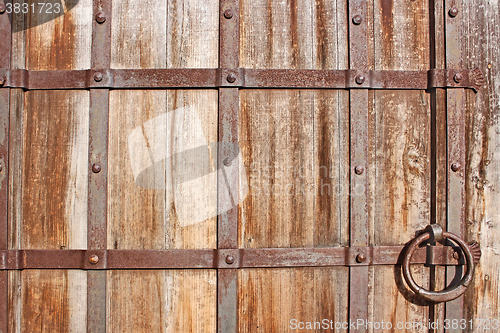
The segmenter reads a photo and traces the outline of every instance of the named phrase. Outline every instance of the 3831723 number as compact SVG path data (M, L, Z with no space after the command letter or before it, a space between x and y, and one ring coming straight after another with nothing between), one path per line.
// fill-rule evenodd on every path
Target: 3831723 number
M26 14L30 13L35 14L57 14L61 13L61 3L49 3L39 2L37 3L6 3L6 11L9 15L10 13L19 14Z

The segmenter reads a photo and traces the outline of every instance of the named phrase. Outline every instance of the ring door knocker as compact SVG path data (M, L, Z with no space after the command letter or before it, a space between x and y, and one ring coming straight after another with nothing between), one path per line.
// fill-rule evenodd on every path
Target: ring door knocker
M418 295L425 300L435 303L445 302L453 300L459 297L465 292L473 277L475 266L478 262L481 256L481 252L478 244L474 242L469 245L455 234L449 232L443 231L441 227L437 224L433 224L426 227L425 232L413 240L408 247L403 262L403 273L405 280L410 288ZM444 290L440 291L431 291L418 286L414 280L410 268L410 264L413 253L419 245L428 240L440 242L445 239L449 239L458 244L462 251L466 261L467 269L465 274L456 286L451 286Z

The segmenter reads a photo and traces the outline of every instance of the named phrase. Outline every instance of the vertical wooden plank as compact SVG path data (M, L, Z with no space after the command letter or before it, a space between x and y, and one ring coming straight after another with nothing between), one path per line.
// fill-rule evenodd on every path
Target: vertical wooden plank
M173 333L178 332L215 332L216 322L216 275L214 270L172 270L168 271L108 271L108 332L140 332L144 331Z
M9 192L9 147L10 89L0 89L0 213L0 250L8 250L8 208L9 202L8 198ZM0 46L0 68L6 69L10 68L11 62L11 26L9 16L5 11L6 9L4 4L2 4L4 12L0 16L0 31L3 37ZM8 275L7 271L0 271L0 333L7 333L8 325ZM5 77L0 77L0 81L5 80Z
M500 142L499 121L500 117L499 60L500 19L498 15L500 3L496 2L475 0L462 2L461 21L467 23L463 25L464 66L470 68L480 68L485 75L487 85L476 94L466 92L466 148L467 168L465 176L466 184L466 227L464 236L467 241L477 240L481 246L482 256L475 273L475 277L464 298L464 319L475 320L482 318L497 318L500 311L500 262L497 257L500 252L500 234L498 226L500 215L500 195L497 189L500 175ZM486 328L475 326L476 332L487 332Z
M348 268L305 268L301 269L293 268L267 269L243 269L239 271L239 306L246 319L239 321L239 332L245 333L256 332L286 332L298 330L321 332L348 332L346 325L342 328L342 323L348 323L347 311L348 303L348 280L344 277L348 276ZM343 274L339 274L336 270L341 270ZM307 321L312 325L307 328ZM314 322L319 322L316 327ZM341 322L340 326L334 325Z
M348 92L327 90L251 90L240 91L239 141L248 175L249 193L240 207L239 246L244 248L285 247L344 246L348 244L349 190L344 185L348 183L348 131ZM241 1L240 65L245 68L348 69L347 1L262 1ZM239 330L245 332L287 331L291 329L289 321L294 318L305 320L322 317L346 321L348 268L319 269L295 269L243 270L239 272ZM296 294L284 295L291 290L297 290Z
M431 220L430 214L431 182L431 105L430 96L424 91L374 91L373 96L373 112L370 116L371 131L370 156L371 179L370 228L369 244L378 246L404 244L415 237L415 232L424 228ZM430 66L429 14L429 1L412 1L374 0L374 70L428 70ZM415 298L403 281L400 269L396 266L374 266L370 270L369 318L376 322L377 318L385 318L393 324L419 322L424 326L417 331L425 331L429 315L427 303ZM431 275L427 268L415 266L413 270L414 277L424 288L428 288ZM383 302L384 306L375 306Z
M11 120L15 126L10 133L16 151L11 153L12 167L16 168L11 177L12 184L10 190L12 201L9 214L12 218L11 248L42 249L82 249L86 247L88 119L89 97L86 91L36 91L24 93L13 90L12 97ZM12 307L10 314L10 328L13 332L52 331L85 332L86 273L81 271L30 270L10 273L9 303ZM37 13L14 15L13 19L12 56L12 67L33 70L86 69L90 67L91 1L81 0L72 10L52 20ZM23 31L23 26L29 22L31 28Z
M347 34L346 5L345 1L294 1L276 0L272 1L259 0L255 1L243 1L241 8L241 38L240 43L241 53L241 68L267 68L324 69L348 69L348 53L339 51L347 51Z
M210 150L208 144L217 141L217 90L126 90L110 92L108 174L108 248L119 249L216 248L216 177L215 151ZM164 2L150 1L121 1L113 3L112 16L111 68L215 68L218 62L218 1L169 1ZM161 332L198 331L215 332L216 288L214 271L190 271L119 271L107 273L108 332L149 330ZM188 180L204 187L198 199L190 200L197 192L189 188L175 186L182 171L201 164L197 170L201 176ZM188 154L185 149L206 147L207 156ZM207 214L201 221L192 221L192 214L202 210Z

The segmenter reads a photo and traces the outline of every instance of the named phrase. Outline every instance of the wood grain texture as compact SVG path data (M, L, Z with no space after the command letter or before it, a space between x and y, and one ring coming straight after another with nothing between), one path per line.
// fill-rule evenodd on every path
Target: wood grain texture
M371 199L370 204L370 212L369 245L376 246L404 244L415 237L415 232L422 229L430 223L430 195L431 187L430 178L431 170L430 95L423 91L375 91L370 93L371 105L370 122L370 165L369 169ZM430 68L429 33L429 6L427 1L413 2L409 1L373 0L374 70L426 70ZM370 267L369 297L371 321L390 321L394 324L400 321L418 321L426 324L430 311L426 304L412 297L402 280L398 267L377 267ZM416 267L414 274L415 280L428 286L430 278L429 271ZM378 307L374 304L385 304Z
M200 2L195 0L144 1L138 2L131 0L113 2L112 45L111 68L216 68L218 64L218 27L219 21L218 10L219 6L218 1L212 0Z
M61 3L77 3L70 11L65 10L65 15L56 18L57 14L21 13L14 16L13 26L18 26L12 36L12 68L16 68L32 70L55 70L86 69L90 68L92 16L92 0L68 0ZM26 2L38 5L38 1L13 1L21 3ZM50 21L49 15L56 17Z
M148 176L147 182L153 184L153 189L135 181L133 170L138 158L150 159L149 154L158 154L170 150L170 146L180 147L183 142L187 142L189 138L203 136L206 142L217 142L217 91L198 90L144 91L124 91L111 91L110 100L109 170L108 197L108 247L118 249L211 248L215 248L216 240L216 196L202 198L197 202L192 202L188 196L184 197L166 182L185 166L181 160L170 168L167 175L159 178L154 174ZM202 206L213 210L211 217L190 225L183 219L181 213L188 209L194 210ZM198 127L190 127L186 114L167 123L165 114L171 112L175 117L181 108L191 109L201 125L203 133L198 133ZM129 144L136 142L132 133L137 127L149 145L147 149L130 155ZM206 186L215 190L216 176ZM173 135L171 129L177 126L182 126L182 130ZM216 171L208 169L206 173ZM199 159L200 164L206 162Z
M108 271L108 323L107 332L216 332L216 274L215 270L171 270L167 271Z
M299 322L320 322L324 319L335 322L347 322L348 291L348 268L298 268L288 269L244 269L239 271L239 332L285 332L292 331L291 320L295 319ZM315 330L310 331L333 332L348 332L340 329L335 329Z
M82 333L86 332L86 279L87 275L85 271L67 270L26 270L21 272L16 271L9 274L9 281L11 304L9 315L10 321L10 332L61 332Z
M499 184L500 178L500 98L499 46L500 30L498 13L500 9L500 3L496 1L474 1L463 1L463 19L465 32L464 52L465 66L469 68L479 67L485 73L486 85L477 95L467 91L466 123L467 127L466 145L467 161L466 188L467 194L466 217L466 232L465 236L467 241L477 240L480 244L483 255L476 271L472 286L467 291L464 301L465 311L464 315L467 319L488 318L497 318L500 311L500 290L499 286L500 276L500 208L498 204L500 200ZM474 332L487 332L484 326Z
M347 3L343 1L316 1L258 0L256 1L243 1L240 7L241 14L240 65L245 68L283 68L306 69L348 69L347 34Z
M82 249L86 247L88 123L89 94L85 91L37 91L25 92L12 90L11 117L14 126L10 129L10 137L14 145L10 153L11 160L10 217L10 247L33 249ZM86 273L82 271L25 270L21 272L11 272L9 282L10 321L13 332L86 332ZM12 25L31 25L30 29L13 33L12 67L33 70L58 70L85 69L90 67L90 49L92 0L80 0L75 7L64 15L37 26L40 15L17 15Z
M348 236L347 225L348 214L347 188L343 186L347 180L346 168L347 152L345 143L348 129L343 121L345 116L339 108L347 103L348 97L346 93L335 91L301 90L245 90L240 93L240 144L245 161L245 167L249 174L248 178L250 192L240 208L239 242L241 247L301 247L346 245Z

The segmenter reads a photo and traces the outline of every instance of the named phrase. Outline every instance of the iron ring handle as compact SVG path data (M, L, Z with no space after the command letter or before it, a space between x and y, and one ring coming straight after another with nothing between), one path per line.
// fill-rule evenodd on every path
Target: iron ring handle
M428 301L435 303L445 302L453 300L461 296L466 290L472 280L475 268L474 256L469 245L455 234L444 231L442 231L442 237L451 239L459 245L465 256L467 267L466 273L456 286L438 292L425 289L417 285L413 278L410 268L410 263L413 253L421 243L431 238L433 234L433 230L431 229L413 240L408 247L403 263L403 273L405 280L410 288L419 296Z

